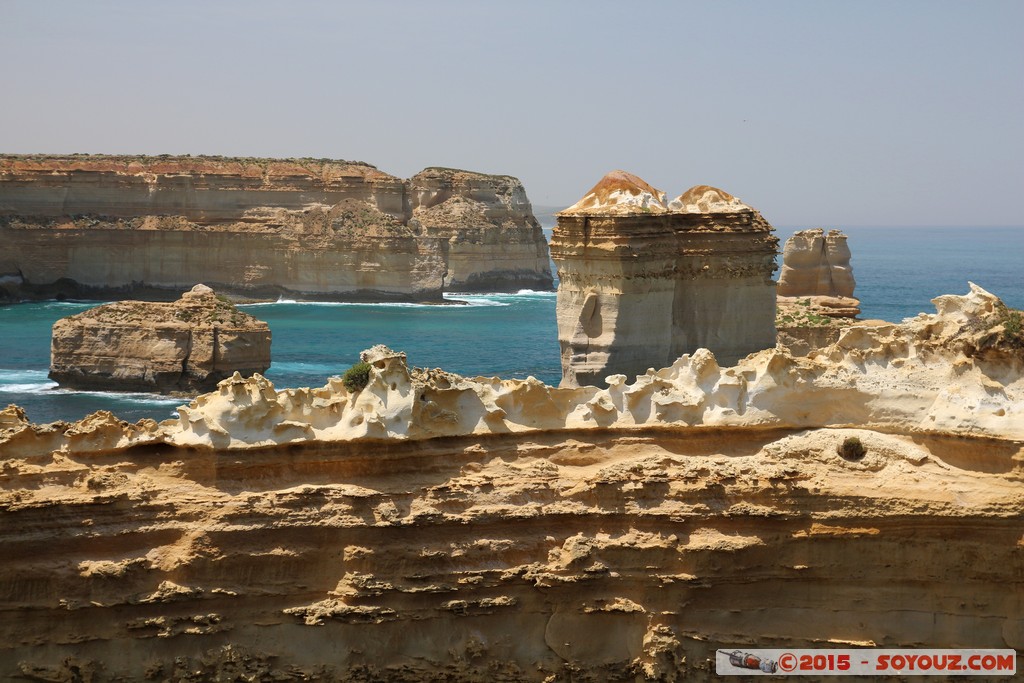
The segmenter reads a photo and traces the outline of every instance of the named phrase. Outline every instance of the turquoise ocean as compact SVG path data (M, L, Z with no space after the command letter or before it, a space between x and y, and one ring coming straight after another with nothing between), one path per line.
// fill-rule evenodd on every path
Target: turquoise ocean
M523 291L511 294L445 295L466 305L366 304L315 303L286 301L245 305L243 309L271 325L273 365L266 374L278 388L323 385L329 376L340 374L358 359L359 352L379 342L407 353L411 366L438 367L461 374L524 378L531 375L553 385L560 379L554 292ZM1024 308L1024 227L841 227L848 236L862 317L898 321L921 312L934 312L930 299L943 293L966 294L970 280L999 296L1011 307ZM147 416L160 420L175 416L174 408L187 401L154 395L60 390L48 378L50 328L57 319L95 306L98 302L67 302L47 301L0 306L0 407L12 402L23 407L33 421L77 420L96 410L108 410L131 422ZM798 228L777 229L781 243ZM550 237L550 215L539 216Z

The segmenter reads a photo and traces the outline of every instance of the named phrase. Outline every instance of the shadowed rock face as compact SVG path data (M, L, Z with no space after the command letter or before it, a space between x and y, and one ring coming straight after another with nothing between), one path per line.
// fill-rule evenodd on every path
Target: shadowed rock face
M336 300L440 300L442 288L457 279L483 281L493 290L515 290L524 287L551 288L545 241L520 183L515 178L431 168L406 182L361 162L204 157L0 156L0 236L8 250L0 267L0 296L14 299L65 295L86 298L119 298L135 295L161 299L203 281L223 292L274 298L283 295ZM431 206L450 200L465 210L435 210L444 217L414 221L413 213L435 189L447 195Z
M56 321L52 333L50 378L65 387L90 390L147 391L166 393L207 391L216 387L217 383L237 372L246 375L266 372L271 363L271 333L266 323L238 310L232 305L219 299L209 287L198 285L174 303L123 301L105 305Z
M580 202L559 214L551 245L560 280L557 309L564 385L601 384L606 376L616 374L634 375L669 364L682 355L706 347L728 363L775 344L774 254L777 241L770 226L759 213L726 192L707 186L697 186L666 205L663 194L632 174L617 170L605 176Z

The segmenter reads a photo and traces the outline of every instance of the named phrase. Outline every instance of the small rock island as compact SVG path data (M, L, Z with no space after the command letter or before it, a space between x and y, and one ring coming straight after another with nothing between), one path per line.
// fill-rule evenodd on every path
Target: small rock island
M57 321L52 331L50 378L64 387L86 390L146 391L170 394L215 390L218 382L238 372L243 375L265 372L271 365L271 333L267 324L240 310L201 283L173 303L124 301L102 305Z

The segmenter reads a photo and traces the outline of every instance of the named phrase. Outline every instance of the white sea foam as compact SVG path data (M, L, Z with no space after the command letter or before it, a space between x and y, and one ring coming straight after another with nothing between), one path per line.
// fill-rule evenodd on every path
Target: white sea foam
M188 401L180 397L169 397L164 395L151 393L121 392L93 391L60 388L57 383L48 379L48 370L20 369L0 369L0 393L11 394L82 395L113 399L130 402L178 405Z
M516 299L535 299L554 298L557 292L522 289L515 292L504 292L470 293L448 292L443 293L443 299L451 304L462 304L454 307L446 307L445 310L470 307L501 307L510 306ZM405 308L430 309L438 304L407 302L343 302L321 301L301 301L283 298L276 301L258 302L239 304L241 308L282 305L295 306L334 307Z
M259 302L239 304L239 308L280 305L297 306L332 307L385 307L408 308L430 308L437 304L426 304L407 302L381 302L377 303L365 302L342 302L320 301L279 300L272 302Z
M23 383L36 383L48 381L48 370L26 369L10 369L0 368L0 384L5 385Z
M186 397L171 397L159 394L128 392L91 391L67 389L54 389L53 392L57 394L70 394L112 399L129 403L152 404L178 406L188 404L190 399Z
M527 289L522 289L515 292L482 292L468 293L448 292L444 294L445 299L465 300L483 297L494 300L512 300L526 298L540 298L555 297L557 292L551 291L543 291Z
M48 370L20 369L10 369L0 368L0 393L31 394L39 394L57 388L57 383L48 379Z
M58 386L56 382L49 381L38 383L14 383L8 384L6 383L0 384L0 393L29 394L39 394L53 390Z

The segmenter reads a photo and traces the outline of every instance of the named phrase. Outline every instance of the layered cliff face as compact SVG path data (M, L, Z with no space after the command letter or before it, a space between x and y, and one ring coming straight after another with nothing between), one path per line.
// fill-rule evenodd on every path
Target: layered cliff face
M363 163L314 160L225 159L214 157L0 157L0 236L8 246L7 265L0 263L0 284L12 298L40 296L116 297L138 294L158 298L203 281L222 291L265 298L283 295L331 299L441 299L449 244L465 228L503 249L506 235L496 223L461 224L453 217L448 230L439 225L429 235L412 222L412 184ZM466 173L482 184L494 177L496 186L516 186L524 200L508 209L523 224L533 218L521 186L513 179ZM492 278L497 288L518 289L519 280L505 282L499 273ZM509 242L509 253L520 254L523 236L516 234ZM468 181L452 190L453 197L473 184ZM533 252L546 250L542 234ZM546 260L540 277L549 272Z
M700 348L710 349L725 363L732 363L752 352L775 345L774 253L777 242L771 227L756 210L719 189L698 185L666 205L664 193L631 174L618 170L607 175L576 204L559 214L550 247L560 275L557 309L564 385L601 384L606 376L616 374L634 375L671 364L677 357Z
M769 349L725 369L705 350L629 384L617 377L611 389L554 389L530 380L467 379L436 370L409 370L403 355L381 347L366 352L371 382L355 395L334 379L321 389L276 391L264 380L234 378L182 410L181 420L129 425L101 412L75 424L31 425L17 407L0 411L0 451L3 455L0 590L0 676L58 680L399 680L710 680L719 647L959 647L1024 649L1024 603L1015 586L1024 567L1020 533L1024 494L1024 364L1020 339L996 298L974 287L969 295L935 299L938 313L902 324L852 329L836 344L804 359ZM860 459L842 458L840 445L854 437L867 449Z
M443 240L448 271L445 281L445 290L490 292L523 289L551 290L553 286L547 243L521 183L511 176L486 175L454 169L428 168L410 179L411 224L428 236L437 236Z
M271 333L267 325L216 296L212 289L200 283L174 303L125 301L103 305L56 321L52 331L50 378L65 387L90 390L151 391L166 393L207 391L216 388L218 382L237 372L245 376L265 372L271 366Z

